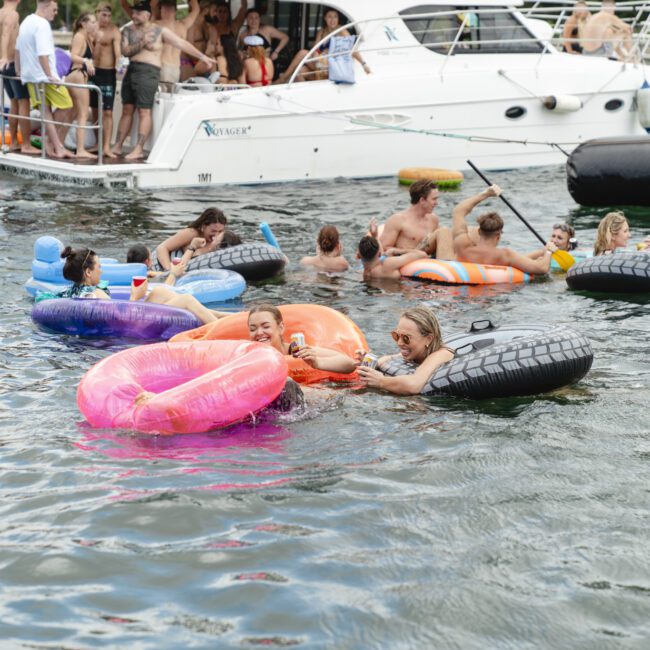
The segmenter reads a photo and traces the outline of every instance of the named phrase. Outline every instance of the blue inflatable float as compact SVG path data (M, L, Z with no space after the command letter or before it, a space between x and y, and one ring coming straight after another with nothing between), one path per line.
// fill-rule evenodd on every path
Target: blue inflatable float
M246 288L246 282L242 276L236 272L220 269L204 269L189 272L179 278L174 285L167 287L178 293L192 295L203 304L228 301L240 296ZM34 245L34 259L32 263L32 277L26 282L25 287L28 294L35 296L41 292L56 294L73 284L63 277L64 260L59 257L64 246L58 239L50 236L44 236L37 239ZM130 295L130 285L134 276L147 276L147 267L143 263L120 263L111 258L100 258L102 269L101 280L107 282L112 296L120 300L128 300Z

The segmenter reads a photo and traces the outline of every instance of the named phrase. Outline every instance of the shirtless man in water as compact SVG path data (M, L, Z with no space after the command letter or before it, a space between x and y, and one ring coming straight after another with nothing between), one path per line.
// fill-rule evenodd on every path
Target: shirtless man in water
M112 20L112 5L107 0L101 0L95 10L99 28L93 54L93 61L95 68L95 74L92 78L91 82L99 87L102 93L103 154L111 158L115 157L110 146L113 127L113 109L116 85L116 67L121 55L119 30ZM91 104L93 115L93 121L97 122L99 109L99 95L95 92L91 92Z
M504 223L501 217L495 212L489 212L482 215L477 219L478 225L478 244L470 237L466 219L470 212L481 202L491 197L495 197L501 195L501 189L496 185L492 185L482 192L459 203L454 209L452 215L452 231L455 254L458 261L485 264L511 266L533 275L543 275L549 272L552 253L557 250L557 246L551 242L547 243L545 253L537 259L532 259L509 248L498 248Z
M148 0L141 0L132 7L132 24L123 29L121 44L122 54L130 58L130 64L122 85L123 112L120 122L117 142L113 152L121 156L123 144L130 132L134 110L138 108L139 125L137 142L134 148L125 158L129 160L136 160L144 157L144 145L151 131L152 125L152 108L160 78L163 45L167 44L208 63L216 63L189 43L175 34L171 29L151 23L151 8Z
M436 185L433 181L421 180L412 184L409 189L411 204L406 210L393 214L386 222L382 233L379 238L381 244L384 249L395 248L411 250L417 249L429 234L437 229L439 225L439 219L433 211L437 204L439 193Z

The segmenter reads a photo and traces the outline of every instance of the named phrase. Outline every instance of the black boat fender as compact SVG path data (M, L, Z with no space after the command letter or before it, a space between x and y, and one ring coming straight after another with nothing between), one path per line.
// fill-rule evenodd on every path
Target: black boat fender
M455 350L455 357L435 371L420 393L426 395L450 395L475 399L531 395L549 391L579 380L587 373L593 363L593 352L589 341L581 334L567 327L558 325L517 325L496 327L488 320L473 323L468 333L460 333L445 339L445 345ZM395 376L414 373L416 366L397 357L391 357L378 366L378 370L389 376Z
M621 252L608 255L603 255L587 259L577 263L570 268L565 279L570 289L591 291L625 293L641 293L650 291L650 253L642 252Z

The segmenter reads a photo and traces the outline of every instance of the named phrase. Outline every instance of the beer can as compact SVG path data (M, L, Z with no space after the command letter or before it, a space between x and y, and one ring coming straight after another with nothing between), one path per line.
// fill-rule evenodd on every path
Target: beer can
M368 367L372 369L376 368L378 364L379 357L369 352L367 352L364 356L360 366Z
M305 337L303 333L298 332L291 335L290 340L289 351L291 355L298 351L306 345Z

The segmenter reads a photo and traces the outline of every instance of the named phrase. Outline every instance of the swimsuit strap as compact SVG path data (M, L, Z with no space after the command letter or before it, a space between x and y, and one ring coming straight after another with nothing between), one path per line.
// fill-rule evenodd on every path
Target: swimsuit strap
M262 73L261 80L261 85L264 86L268 85L269 83L267 76L267 73L265 65L265 61L263 58L260 62L261 72Z

